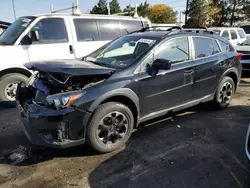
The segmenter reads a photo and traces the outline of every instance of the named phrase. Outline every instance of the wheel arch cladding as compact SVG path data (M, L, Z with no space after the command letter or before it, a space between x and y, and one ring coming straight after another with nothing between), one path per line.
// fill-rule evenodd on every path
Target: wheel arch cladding
M31 71L30 73L28 70L21 68L15 67L17 68L11 68L5 69L1 71L0 72L0 77L4 76L5 75L13 73L17 73L22 74L28 77L32 76L31 75Z
M132 112L134 116L135 124L135 126L137 126L139 122L140 112L139 103L139 99L137 95L130 89L122 88L123 89L115 90L114 90L103 95L92 104L89 110L93 112L100 104L103 104L107 102L118 102L123 104L127 106Z

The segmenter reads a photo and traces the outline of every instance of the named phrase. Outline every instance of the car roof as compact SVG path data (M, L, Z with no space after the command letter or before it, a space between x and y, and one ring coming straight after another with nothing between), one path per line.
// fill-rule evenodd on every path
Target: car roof
M110 19L114 18L112 19L131 20L145 20L148 18L139 17L125 16L113 15L109 15L93 14L84 14L76 15L64 13L44 13L46 14L41 14L33 15L37 17L44 16L50 17L57 16L63 16L67 17L82 18L103 18Z

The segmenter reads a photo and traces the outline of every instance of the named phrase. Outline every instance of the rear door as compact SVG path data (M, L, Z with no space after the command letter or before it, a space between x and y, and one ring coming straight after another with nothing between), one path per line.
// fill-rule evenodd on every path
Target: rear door
M189 102L192 98L193 94L193 78L194 74L193 67L193 63L190 59L189 37L180 37L178 38L171 39L163 44L152 54L142 63L140 77L138 83L141 87L141 94L140 98L142 99L140 102L142 116L146 115L150 113L155 112L169 108ZM172 61L172 66L170 70L162 70L155 76L151 76L147 71L147 67L151 65L155 59L164 59Z
M194 69L195 73L194 80L194 98L196 99L200 99L213 93L217 84L217 76L219 73L219 66L222 65L224 59L227 59L223 55L219 55L221 52L219 45L217 41L211 38L203 37L193 37L194 54L194 61L195 65Z
M72 37L68 19L65 19L65 17L52 17L50 18L43 18L39 20L31 30L33 30L38 31L39 35L39 41L33 41L31 45L27 45L28 52L30 60L31 61L41 60L58 59L74 59L75 57L73 47Z

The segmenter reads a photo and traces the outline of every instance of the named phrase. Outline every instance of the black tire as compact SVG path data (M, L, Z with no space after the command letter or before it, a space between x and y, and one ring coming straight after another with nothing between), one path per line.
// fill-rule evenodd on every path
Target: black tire
M221 81L216 91L215 96L213 102L214 107L217 109L224 109L228 107L229 106L233 96L235 92L235 84L231 77L225 76ZM229 96L228 97L224 97L224 94L221 93L227 93L228 96L230 93L230 98L226 100L223 98L228 98ZM223 91L225 88L229 88L230 85L231 89L227 92L223 92Z
M88 145L96 151L100 153L106 153L111 152L121 147L127 142L130 137L134 127L134 119L133 115L131 111L128 107L123 104L115 102L109 102L101 105L96 109L86 129L86 140ZM117 113L122 113L120 114L125 115L122 117L125 117L127 122L126 126L127 126L125 135L121 138L119 138L120 140L114 143L108 144L107 144L100 140L100 133L98 134L97 132L100 128L100 122L103 121L104 123L104 117L108 117L109 119L108 114Z
M26 76L22 74L16 73L10 73L5 75L0 78L0 101L3 102L11 102L15 101L15 98L11 97L13 95L9 95L9 97L6 91L6 88L9 84L18 83L22 82L27 83L29 78Z

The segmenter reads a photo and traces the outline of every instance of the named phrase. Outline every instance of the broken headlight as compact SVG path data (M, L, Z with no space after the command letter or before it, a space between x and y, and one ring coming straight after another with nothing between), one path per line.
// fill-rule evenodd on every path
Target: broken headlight
M85 93L86 92L80 92L82 93L76 92L71 92L69 93L59 94L47 96L47 98L46 99L49 105L55 105L53 106L57 109L60 109L65 108L70 106L78 99L82 97Z

